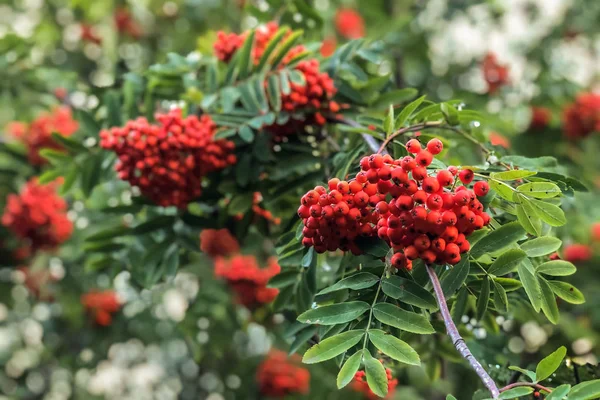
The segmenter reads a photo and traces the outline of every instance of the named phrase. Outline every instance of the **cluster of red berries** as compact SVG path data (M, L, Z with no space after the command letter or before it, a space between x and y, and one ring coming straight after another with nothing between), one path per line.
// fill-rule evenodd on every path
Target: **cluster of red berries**
M259 365L256 378L259 388L260 394L267 397L280 398L295 394L308 394L310 385L310 374L308 370L300 366L299 356L295 355L288 357L285 352L278 350L271 350L263 362Z
M110 290L104 291L91 291L81 296L81 302L86 310L94 319L95 323L101 326L109 326L112 322L113 314L119 311L121 307L121 303L116 293Z
M57 195L56 190L57 183L43 185L37 184L37 179L28 181L19 194L9 194L1 222L19 238L25 240L32 251L53 249L67 240L71 235L73 228L73 224L67 217L67 204L65 200Z
M116 152L119 158L116 168L120 179L127 180L133 185L139 187L143 194L160 206L175 206L183 208L191 201L201 195L202 178L212 172L219 170L236 163L236 156L232 153L235 143L223 139L214 140L217 126L208 115L204 115L199 118L193 115L182 119L182 111L177 109L165 114L156 115L159 125L150 124L144 117L129 122L123 127L116 127L109 130L103 130L100 134L102 147Z
M130 36L134 39L139 39L143 34L141 26L133 18L130 11L126 8L119 8L114 15L114 20L118 33L125 34Z
M548 108L539 106L533 106L530 108L531 114L531 121L530 119L529 129L534 130L539 130L543 129L547 127L551 120L551 112Z
M338 33L345 39L358 39L365 36L365 24L361 15L355 10L347 8L342 8L337 11L335 17L335 26Z
M79 126L78 122L73 119L70 108L64 106L56 108L49 113L42 113L32 122L29 125L21 122L13 122L8 125L7 129L9 133L26 145L28 152L29 162L33 165L43 165L48 161L39 155L40 149L49 148L61 151L62 147L52 139L52 133L57 133L66 137L70 136L78 130Z
M282 109L290 114L301 112L305 115L300 119L291 119L283 125L272 125L268 129L277 136L282 136L291 134L306 126L314 124L323 125L327 122L323 114L327 112L336 113L340 110L340 105L331 100L337 91L332 80L326 73L319 72L319 61L316 59L302 60L294 66L295 70L301 72L305 79L305 84L290 83L291 92L287 94L281 93ZM219 32L214 47L216 57L225 62L229 62L235 53L242 45L247 36L247 32L240 34ZM253 54L255 64L259 61L265 50L267 45L279 28L277 22L271 22L256 29ZM282 62L283 66L287 65L294 57L305 50L304 46L300 45L290 50Z
M302 241L305 246L313 246L318 253L340 249L357 254L362 253L355 240L360 236L379 236L393 248L392 265L410 270L414 259L420 258L429 264L440 263L456 264L460 261L461 255L471 248L466 236L488 224L490 219L478 197L486 196L490 187L486 181L476 181L472 191L463 185L456 187L456 175L465 186L473 181L474 175L472 170L453 167L433 173L427 170L435 155L442 151L443 145L439 139L431 139L424 150L417 139L410 139L406 145L408 152L414 155L395 160L389 155L374 154L360 160L361 171L351 181L341 181L335 177L328 182L329 189L319 186L302 196L298 213L304 224Z
M251 255L237 255L230 258L224 258L220 257L215 260L215 276L224 278L228 283L235 293L237 302L249 308L272 302L280 291L274 288L268 288L266 285L271 278L279 273L281 269L275 258L270 258L267 263L267 267L263 268L260 267L255 257Z
M224 228L219 230L213 229L204 229L200 234L200 250L212 258L223 257L228 257L239 252L240 248L239 244L236 238L231 234L229 230Z
M87 42L93 43L97 45L102 45L102 39L97 33L94 27L89 24L83 23L79 25L80 31L80 36L82 41Z
M592 133L600 131L600 94L592 93L582 93L577 96L575 103L569 106L564 110L563 117L563 126L565 134L569 139L580 139L586 137Z
M495 54L489 53L483 58L482 67L484 78L488 86L488 93L493 94L501 87L509 83L509 68L505 65L500 64Z
M281 224L281 217L274 217L271 211L262 208L260 204L262 203L263 199L262 193L258 192L254 192L253 196L253 200L252 211L257 215L277 225Z
M366 375L364 371L357 371L352 382L352 389L358 392L363 393L365 397L369 400L375 400L381 398L371 391L366 380ZM393 379L392 373L390 369L386 368L386 372L388 384L388 393L386 398L392 398L394 394L395 389L398 383L397 379Z

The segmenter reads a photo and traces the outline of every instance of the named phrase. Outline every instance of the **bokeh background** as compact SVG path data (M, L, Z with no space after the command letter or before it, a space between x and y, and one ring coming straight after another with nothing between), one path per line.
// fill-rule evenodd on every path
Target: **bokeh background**
M598 343L600 332L600 266L600 203L598 199L600 184L600 124L584 135L568 113L575 112L597 122L600 117L600 76L600 2L596 0L490 0L486 1L332 0L141 0L137 1L23 0L0 3L0 143L0 206L7 207L9 194L16 193L28 178L39 173L41 168L25 155L18 140L20 123L54 124L54 129L73 129L72 115L56 115L59 104L79 110L96 110L107 87L125 85L173 52L195 61L210 53L218 31L239 32L273 20L305 31L305 39L326 58L345 41L364 37L385 53L385 60L378 65L379 72L392 72L398 87L412 87L437 102L460 98L471 108L489 113L490 138L499 151L535 157L555 156L566 173L581 180L591 191L570 197L565 207L569 223L558 231L563 243L558 255L576 264L579 272L568 279L580 288L588 301L581 305L560 304L560 323L554 326L525 306L496 321L500 331L492 332L466 317L462 322L477 340L473 347L498 365L533 363L563 344L573 356L560 373L598 379ZM234 303L227 285L214 277L212 261L201 253L169 281L144 290L134 283L137 277L87 256L83 241L107 215L99 211L107 204L131 204L132 190L121 182L110 182L99 187L88 200L73 195L63 207L74 232L58 251L41 251L21 262L28 250L19 246L10 232L1 226L0 291L0 399L39 399L98 398L123 399L259 399L257 370L272 347L287 348L293 333L283 327L284 316L262 309L251 311ZM474 391L475 384L461 368L452 364L452 352L431 354L424 362L427 368L411 367L399 371L395 399L434 399L452 391L461 400ZM305 368L310 371L310 392L294 398L362 398L349 388L339 393L335 388L335 371L320 365ZM108 317L111 329L100 328L85 315L90 303L115 300L81 297L92 288L110 288L123 306L119 313ZM246 248L267 252L259 234L247 240ZM303 373L293 370L294 382L303 380ZM124 221L134 217L124 212Z

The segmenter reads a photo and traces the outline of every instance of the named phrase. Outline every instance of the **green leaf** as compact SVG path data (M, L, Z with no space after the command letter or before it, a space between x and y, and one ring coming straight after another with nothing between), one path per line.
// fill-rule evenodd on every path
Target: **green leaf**
M494 288L493 298L496 309L501 312L508 312L508 300L507 296L506 291L503 286L494 280L492 281Z
M255 30L251 30L247 36L240 50L237 59L239 74L239 78L243 79L247 77L251 71L253 63L253 52L252 50L254 46Z
M437 309L437 303L434 296L428 291L414 281L394 275L382 280L382 289L384 293L390 297L408 304L427 309Z
M567 221L564 213L558 206L539 200L532 199L531 203L540 219L552 226L560 226L565 225Z
M479 296L477 300L476 309L476 319L481 320L487 309L490 295L490 285L489 280L487 276L485 276L482 282L481 290Z
M310 348L303 356L303 362L307 364L312 364L317 363L331 359L346 351L358 343L364 335L364 330L351 330L328 338Z
M548 172L538 172L538 177L551 180L557 182L561 182L568 186L574 190L578 191L587 192L589 189L582 183L576 179L571 177L564 176L556 173Z
M352 301L336 304L327 305L306 311L297 317L298 321L309 324L324 325L334 325L349 322L357 318L371 307L368 303L361 301Z
M388 384L387 375L384 367L381 362L373 357L366 348L363 352L363 362L365 366L366 377L367 383L372 392L381 397L385 397L388 392Z
M172 227L175 222L176 218L175 216L159 216L148 220L136 226L132 230L131 234L138 235L145 234L161 229Z
M93 234L85 238L85 241L97 241L109 239L116 237L124 236L128 234L132 233L131 228L123 225L119 225L110 228L104 229Z
M533 388L529 387L517 387L508 390L500 394L499 399L515 399L520 397L525 396L533 392L534 390Z
M43 185L52 182L59 177L63 175L60 169L50 169L42 173L38 178L38 183Z
M510 181L520 179L531 176L536 175L536 171L518 170L509 170L511 171L496 172L490 173L490 178L505 181Z
M52 133L52 139L59 144L64 148L69 151L75 154L89 150L86 147L71 138L69 138L57 133Z
M249 143L253 142L254 138L254 133L252 129L248 125L245 125L241 126L238 132L239 135L241 139L248 143Z
M543 263L537 267L537 272L547 275L554 276L568 276L574 274L577 270L575 266L571 263L567 261L561 260L551 260Z
M303 34L303 30L299 30L291 33L285 40L277 50L275 54L271 63L271 68L272 70L276 69L287 54L296 43Z
M372 329L368 331L369 340L381 351L393 359L406 364L415 365L420 365L420 359L418 353L410 346L408 344L392 335L380 330Z
M530 257L537 257L546 255L554 252L558 250L563 242L559 239L554 237L546 236L536 238L528 241L520 245L521 249Z
M100 154L94 156L88 157L83 164L81 168L80 181L80 185L83 192L86 197L89 197L92 191L97 184L100 178L101 173L101 169L100 167L103 160Z
M522 156L505 156L500 159L500 161L518 166L524 169L533 170L548 167L555 167L559 165L555 157L544 156L535 158L531 158Z
M452 395L448 394L446 397L446 400L458 400Z
M548 319L548 320L554 324L558 323L560 315L556 301L556 298L548 282L543 278L538 279L540 287L542 296L541 309ZM538 373L538 379L542 380L541 379Z
M359 272L359 273L349 276L343 279L331 286L322 290L316 294L320 295L344 289L358 290L368 288L372 286L379 281L379 277L373 274L365 272Z
M378 303L373 308L373 314L380 322L409 332L421 334L429 334L435 332L428 319L419 314L403 310L396 306L388 303Z
M277 47L284 35L289 32L289 28L285 27L281 27L271 38L266 47L259 61L257 68L258 71L262 71L267 64L269 58L273 52Z
M465 255L460 262L453 266L448 273L444 275L441 281L441 285L445 296L449 297L453 295L455 291L459 289L465 281L469 273L470 269L470 262L468 256Z
M600 379L584 382L574 386L568 396L569 400L590 400L597 399L600 395Z
M468 298L468 293L467 288L462 288L458 293L455 301L452 305L451 312L452 320L456 323L460 321L465 312Z
M517 267L522 260L528 256L525 251L517 249L509 249L500 255L492 264L488 271L491 274L497 276L502 276L515 271Z
M296 333L295 337L288 350L288 354L293 354L317 333L319 327L313 326L309 326Z
M508 201L512 202L513 200L513 195L514 191L511 187L504 183L497 181L493 180L489 180L489 184L491 188L492 189L501 197Z
M106 92L103 98L107 113L107 120L109 127L114 127L122 125L121 106L119 95L115 90L111 90Z
M267 287L274 288L281 288L286 287L295 283L299 281L301 277L299 270L293 270L291 271L285 271L278 274L269 280Z
M440 109L443 115L445 120L451 125L457 125L459 124L459 120L458 113L457 109L450 104L448 103L441 103L440 105Z
M471 250L470 254L476 259L485 254L498 251L511 245L524 236L525 232L522 226L517 222L512 222L502 226L488 234L476 243Z
M540 236L542 228L542 223L529 199L522 195L515 192L515 199L518 203L516 208L518 220L527 232L533 235Z
M385 257L391 249L386 242L381 239L377 237L359 237L356 242L356 243L364 254L368 254L377 257Z
M400 129L407 121L412 114L424 101L426 96L424 95L405 106L400 113L396 118L394 125L394 129Z
M236 196L230 202L228 207L228 211L229 215L233 215L242 214L246 212L251 208L253 200L253 193L247 193L245 194Z
M536 368L536 374L538 383L539 382L543 381L549 377L558 369L566 355L566 348L562 346L539 362Z
M336 381L338 389L341 389L350 383L353 379L360 366L361 361L362 357L362 349L348 358L338 373Z
M524 259L522 263L519 264L518 268L518 272L521 282L534 309L538 313L542 306L542 295L541 288L532 265L529 259Z
M515 189L520 192L532 197L539 198L550 198L555 197L561 194L561 190L556 184L549 182L531 182L519 186Z
M283 95L289 95L291 92L291 88L289 84L289 80L287 72L288 71L284 69L279 72L280 83L281 85L281 91Z
M552 390L552 393L547 396L545 400L563 400L568 393L569 393L571 389L571 385L567 384L563 384L563 385L557 387Z
M315 252L314 247L310 247L310 248L306 250L306 252L301 261L301 266L304 267L309 267L312 263L316 255Z
M555 295L572 304L582 304L585 302L585 298L582 292L572 285L570 283L558 281L547 281Z
M537 380L535 372L530 370L525 369L515 366L509 366L508 369L519 372L528 377L531 381L532 382L537 382Z
M387 116L385 117L383 125L384 131L386 132L386 136L388 136L393 132L394 128L394 109L393 105L390 104Z
M271 75L268 79L268 84L267 88L268 92L269 100L273 110L277 111L281 111L281 92L278 75Z

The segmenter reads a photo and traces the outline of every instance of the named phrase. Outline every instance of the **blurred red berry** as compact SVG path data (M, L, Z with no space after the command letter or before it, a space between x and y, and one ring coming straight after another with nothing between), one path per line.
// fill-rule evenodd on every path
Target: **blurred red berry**
M489 52L485 57L482 63L482 67L484 78L488 85L488 93L492 94L496 92L499 88L509 83L509 71L508 67L499 63L495 54Z
M339 34L346 39L357 39L363 37L365 34L365 24L361 15L355 10L346 8L342 8L337 11L335 18L335 25Z
M531 106L531 118L530 122L529 129L538 130L546 128L550 122L551 118L551 112L548 108L535 106Z
M285 352L278 350L271 350L267 356L258 367L256 377L260 393L263 396L275 398L282 398L296 394L308 394L310 385L310 375L309 371L301 366L301 361L297 355L288 356Z
M221 257L227 257L239 252L239 244L236 238L230 233L228 229L204 229L200 234L200 250L212 258Z
M570 139L581 139L591 134L591 133L600 131L600 94L592 93L581 93L576 98L575 102L567 107L563 113L563 127L565 135Z
M573 244L565 246L563 253L563 259L573 263L589 261L592 257L592 250L590 246L583 244Z
M105 291L91 291L81 296L81 302L87 312L91 314L97 324L101 326L109 326L112 322L112 314L118 312L121 307L121 303L116 293L110 289Z

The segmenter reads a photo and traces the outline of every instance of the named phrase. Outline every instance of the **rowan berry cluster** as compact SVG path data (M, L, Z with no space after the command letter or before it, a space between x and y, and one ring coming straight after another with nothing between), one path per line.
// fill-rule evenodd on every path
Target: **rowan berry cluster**
M40 150L46 148L61 150L62 146L54 141L52 137L52 133L57 133L66 137L70 136L78 130L79 126L78 122L73 119L70 108L63 106L56 108L50 112L41 114L32 122L29 125L21 122L13 122L8 125L7 129L10 134L25 144L27 148L29 162L33 165L44 165L48 161L39 155Z
M548 108L537 106L532 106L530 110L531 110L531 118L530 122L529 129L535 130L539 130L543 129L547 127L551 120L551 112Z
M332 100L336 90L332 79L325 73L319 72L319 61L315 59L309 59L298 62L293 68L304 76L305 84L290 82L290 94L281 93L282 109L290 114L302 112L302 119L291 119L283 125L275 124L267 128L277 136L285 136L296 132L306 126L314 124L324 125L326 120L323 114L329 112L336 114L340 109L340 105ZM240 34L219 32L214 47L216 57L225 62L229 62L237 51L242 45L247 36L247 32ZM277 22L271 22L256 29L253 52L254 62L258 63L268 44L279 28ZM281 66L285 66L296 56L306 50L304 46L298 45L291 49L282 61Z
M52 250L67 240L71 235L73 228L73 224L67 217L67 204L65 200L57 195L56 190L57 183L52 183L45 185L39 185L36 178L27 182L19 194L9 194L1 222L20 239L25 240L32 252L39 250Z
M261 395L269 397L280 398L295 394L306 394L309 392L310 378L310 374L308 370L299 366L300 362L298 356L294 355L289 358L285 352L278 350L271 350L267 356L259 366L256 377Z
M343 38L350 39L358 39L365 36L365 23L360 13L350 8L345 8L337 10L335 17L335 26L337 31Z
M138 22L134 20L132 16L130 11L126 8L120 8L116 10L114 16L114 20L118 33L125 34L130 36L134 39L139 39L143 34L142 28Z
M253 200L252 211L257 215L277 225L281 224L281 217L274 217L271 211L265 209L260 205L263 200L263 195L259 192L254 192L253 196Z
M569 106L564 110L563 117L563 124L565 135L570 139L580 139L586 137L592 133L600 131L600 94L592 93L582 93L577 96L575 103Z
M116 293L110 290L104 291L92 291L82 295L81 302L85 309L94 319L95 323L101 326L109 326L112 322L113 314L119 311L121 307L121 303Z
M485 57L482 63L482 67L484 78L488 86L488 93L493 94L501 87L509 83L510 82L509 75L509 68L505 65L500 64L496 55L492 53L488 53Z
M416 138L406 144L407 151L412 154L397 160L388 155L373 154L360 160L361 171L351 181L342 181L334 177L328 183L328 189L319 186L302 196L298 213L304 224L302 241L305 246L313 246L318 253L340 249L357 254L362 253L355 240L360 236L378 237L386 241L395 251L390 262L397 268L412 269L412 260L419 258L429 264L455 264L460 261L461 255L471 248L466 236L488 224L490 219L478 197L486 196L490 186L484 181L475 182L472 190L462 185L456 185L456 174L464 185L470 184L474 177L472 170L453 167L435 172L427 170L433 160L434 156L442 151L443 145L439 139L431 139L424 149Z
M215 276L224 278L228 283L235 293L237 302L249 308L269 303L274 300L278 293L278 289L272 288L268 288L266 285L271 278L279 273L281 269L275 258L270 258L265 268L260 267L255 257L251 255L237 255L227 259L219 257L215 261Z
M358 392L363 393L365 397L369 400L375 400L381 398L371 391L366 380L366 375L364 371L357 371L352 382L352 389ZM388 384L388 393L386 398L392 398L394 394L395 389L398 383L397 379L393 379L392 373L390 369L386 368L386 372Z
M80 27L80 37L82 41L87 42L93 43L97 45L102 45L102 38L96 32L95 28L91 25L86 23L82 23L79 27Z
M238 253L240 248L237 239L231 234L229 230L224 228L219 230L211 229L204 229L200 234L200 250L212 258L221 257L227 257L232 255Z
M194 199L201 195L202 180L208 174L225 168L236 163L236 156L231 152L235 149L233 142L222 139L214 140L216 125L209 116L204 115L199 118L193 115L183 118L181 110L177 109L165 114L157 114L158 125L151 124L144 118L128 121L124 127L116 127L109 130L103 130L100 134L102 147L116 152L119 159L116 168L119 178L127 181L132 185L139 187L142 193L159 206L175 206L183 208Z

